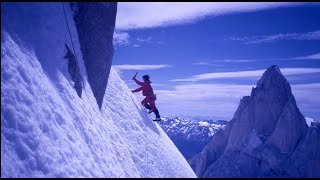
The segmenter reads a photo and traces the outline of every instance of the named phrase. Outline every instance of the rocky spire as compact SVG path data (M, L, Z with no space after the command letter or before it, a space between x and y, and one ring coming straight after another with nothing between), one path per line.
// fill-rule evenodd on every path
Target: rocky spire
M263 93L269 96L275 97L279 97L283 98L283 101L287 101L289 97L292 97L292 94L291 89L289 83L283 75L280 70L278 66L274 65L273 65L267 69L257 83L257 87L253 89L259 89L263 90ZM251 94L251 96L255 94L254 90Z
M277 65L273 65L266 70L258 82L256 87L252 89L251 95L247 96L242 99L238 109L235 114L233 119L237 128L235 128L231 131L229 140L228 145L226 149L232 151L240 144L245 140L247 135L252 131L256 132L257 136L264 142L271 136L285 107L288 102L292 102L289 104L296 104L295 100L292 94L289 82L285 79ZM297 111L301 114L295 105L295 109L291 112Z
M305 119L297 107L295 99L291 91L290 85L277 66L273 65L266 70L258 82L256 87L252 89L251 95L243 97L237 110L234 115L233 119L228 123L223 133L221 132L214 135L213 139L200 154L190 161L192 166L199 177L256 177L262 175L270 175L270 169L277 169L296 148L305 136L308 129ZM218 138L219 134L224 136Z

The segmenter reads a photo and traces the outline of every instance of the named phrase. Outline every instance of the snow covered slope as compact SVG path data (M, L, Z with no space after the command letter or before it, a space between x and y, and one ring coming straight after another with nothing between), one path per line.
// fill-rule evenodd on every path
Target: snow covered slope
M32 7L32 15L38 19L24 19L21 23L27 25L24 29L29 36L23 37L23 29L18 32L7 26L2 26L1 35L1 177L196 177L192 169L179 151L157 123L151 121L136 99L125 84L113 70L111 70L101 109L99 107L88 83L85 67L81 55L78 35L72 34L80 69L84 84L81 99L73 88L73 82L68 72L67 61L64 57L66 53L64 43L70 45L70 41L62 12L60 3L26 3L20 3L21 7L27 9ZM6 24L20 19L14 16L9 19L2 13L2 20ZM68 19L72 22L71 11L67 8ZM74 23L69 26L74 34Z

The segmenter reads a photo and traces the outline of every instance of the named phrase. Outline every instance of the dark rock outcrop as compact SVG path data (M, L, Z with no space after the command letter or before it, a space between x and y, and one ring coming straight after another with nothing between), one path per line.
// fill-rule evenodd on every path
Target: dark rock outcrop
M115 25L116 16L117 10L117 2L109 2L105 3L99 2L78 2L76 3L71 3L71 6L74 12L74 19L79 37L83 59L84 61L88 77L88 81L99 106L101 108L106 88L111 67L114 50L113 43L113 36Z
M319 147L319 135L308 136L309 132L305 119L297 107L295 99L291 92L290 86L288 82L284 77L277 66L270 66L266 71L258 82L256 87L252 89L251 95L243 97L237 110L234 115L233 119L227 124L224 130L221 130L214 135L213 139L202 152L193 158L190 163L198 177L312 177L317 176L316 172L311 169L319 166L320 160L319 156L316 152ZM292 168L293 164L307 162L313 165L303 168L299 164ZM292 169L302 168L305 174L295 173ZM306 145L305 141L312 141L312 145ZM313 130L313 134L317 134L318 130ZM310 152L310 156L301 154ZM301 160L298 160L293 156L299 156ZM304 148L304 152L299 151Z
M295 177L305 177L309 178L314 177L320 177L320 123L318 122L312 122L310 126L304 139L300 142L298 146L287 161L283 165L282 169L285 169L290 176Z
M114 50L113 43L113 36L115 25L117 9L117 2L75 2L69 3L47 2L5 2L1 4L1 14L2 24L1 30L10 33L12 38L20 45L29 49L33 49L44 70L51 78L52 82L60 82L59 71L61 71L60 63L64 61L64 55L65 43L69 46L71 51L74 55L77 63L82 64L80 56L82 56L86 70L89 84L100 108L102 103L106 88L111 67ZM76 51L74 45L78 45L77 39L79 39L81 55ZM47 42L48 37L53 37ZM81 85L77 84L78 90ZM82 93L77 90L78 95ZM72 22L72 15L75 23ZM76 31L79 38L76 38Z
M80 71L79 65L76 60L74 55L71 51L67 44L65 44L67 52L65 56L63 57L66 59L68 59L68 72L69 72L74 83L74 87L79 97L81 98L83 83Z

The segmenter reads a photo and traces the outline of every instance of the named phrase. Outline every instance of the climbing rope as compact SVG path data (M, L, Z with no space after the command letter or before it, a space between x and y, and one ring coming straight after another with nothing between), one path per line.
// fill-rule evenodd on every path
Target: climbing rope
M68 23L65 10L63 3L64 2L61 2L62 4L63 9L64 13L65 19L67 26L69 34L73 49L75 56L75 58L77 62L78 63L76 54L73 42L70 29Z
M149 174L149 170L148 163L149 165L148 160L148 145L147 147L147 175Z
M62 3L61 1L63 10L65 18L65 19L67 26L70 38L72 45L73 50L74 52L75 58L77 65L76 67L79 68L78 65L79 67L79 62L78 62L76 53L74 45L72 38L71 33L68 22L66 14L65 9L63 2ZM83 87L84 85L84 83L82 77L80 76L82 84Z

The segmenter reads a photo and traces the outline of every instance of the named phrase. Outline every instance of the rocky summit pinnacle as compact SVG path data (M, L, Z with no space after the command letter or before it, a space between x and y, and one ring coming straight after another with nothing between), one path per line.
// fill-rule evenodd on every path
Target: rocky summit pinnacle
M286 78L283 75L280 70L278 66L274 65L273 65L266 70L258 82L256 87L252 89L251 96L253 98L258 94L263 94L262 96L269 98L267 99L272 99L275 101L280 101L283 106L289 99L295 102L295 100L292 94L290 85Z
M288 82L281 72L278 66L274 65L270 67L265 71L260 79L257 83L257 87L261 87L272 88L276 87L283 88L290 88L290 86ZM291 93L291 90L290 91Z
M307 135L309 130L304 117L297 106L295 99L291 91L290 85L281 72L278 66L273 65L264 72L256 87L253 88L250 96L243 97L231 121L226 125L225 129L217 132L213 137L211 142L205 147L203 151L190 160L190 164L196 173L198 177L314 177L316 173L312 169L308 164L310 161L315 162L315 166L320 167L320 160L313 161L319 156L313 156L319 150L315 148L308 149L308 154L303 154L303 142L309 142ZM297 157L291 157L293 154L298 154L300 160L293 160ZM318 147L318 141L309 147ZM302 172L295 173L294 169L300 169Z

